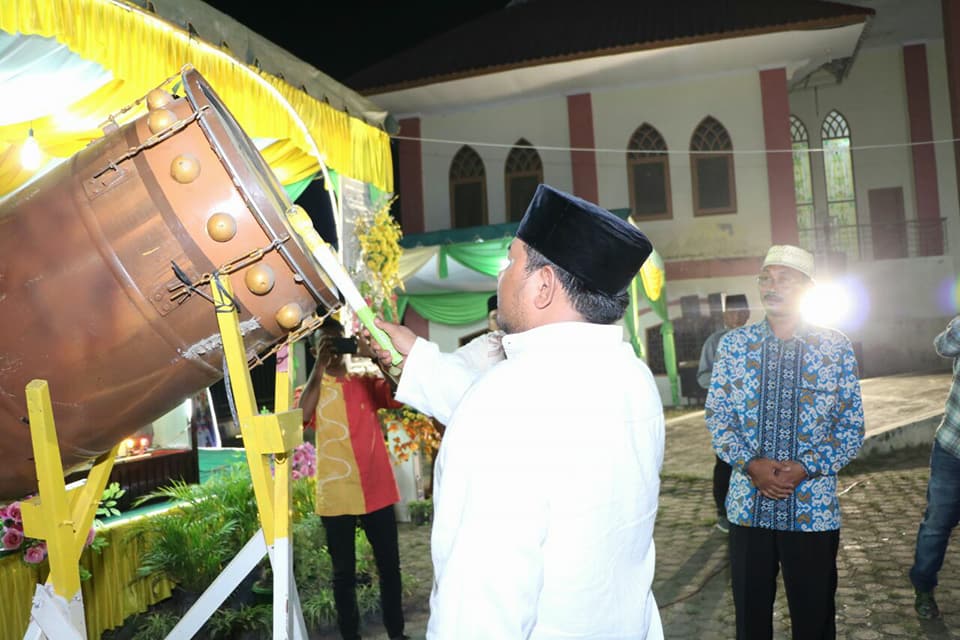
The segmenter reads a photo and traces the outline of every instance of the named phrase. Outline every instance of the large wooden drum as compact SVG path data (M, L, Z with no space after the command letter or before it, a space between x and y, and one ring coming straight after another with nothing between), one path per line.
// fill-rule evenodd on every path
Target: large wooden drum
M202 294L210 291L204 277L226 266L234 286L245 343L251 358L279 342L309 314L338 307L339 294L286 219L293 205L256 148L200 74L192 69L182 72L179 98L158 89L147 96L148 113L127 125L115 128L48 174L0 202L0 499L21 497L36 487L24 387L33 378L48 380L65 470L109 450L118 440L174 408L181 400L223 378L222 354L214 307Z

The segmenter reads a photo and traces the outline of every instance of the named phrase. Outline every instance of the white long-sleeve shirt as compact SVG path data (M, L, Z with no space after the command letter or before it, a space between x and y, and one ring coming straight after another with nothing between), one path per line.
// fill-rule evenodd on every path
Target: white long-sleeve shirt
M450 416L435 468L432 546L434 581L427 637L434 640L587 638L591 639L662 638L662 628L651 588L655 561L653 534L664 442L663 408L651 372L623 340L620 326L560 322L501 338L506 360L499 362L474 345L473 356L444 354L421 340L410 352L396 397L444 421L447 410Z

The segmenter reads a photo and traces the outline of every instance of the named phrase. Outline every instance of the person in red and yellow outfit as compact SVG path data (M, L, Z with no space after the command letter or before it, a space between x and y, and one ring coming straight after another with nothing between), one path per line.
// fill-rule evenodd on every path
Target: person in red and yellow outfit
M378 570L383 624L390 638L405 639L397 528L393 505L399 501L399 491L377 414L379 408L403 406L393 400L389 382L380 376L348 373L344 354L350 351L344 338L342 324L329 317L320 329L315 365L299 397L306 427L315 426L317 488L316 511L321 517L333 566L333 584L338 626L344 640L359 639L359 613L356 594L355 532L358 520L371 544Z

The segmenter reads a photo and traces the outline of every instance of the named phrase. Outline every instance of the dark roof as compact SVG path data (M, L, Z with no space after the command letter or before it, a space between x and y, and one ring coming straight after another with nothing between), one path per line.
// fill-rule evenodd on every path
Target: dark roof
M597 56L781 31L825 28L861 23L874 14L873 9L837 3L808 0L527 0L512 2L505 7L431 38L412 48L392 56L353 75L345 82L352 88L367 95L511 69Z

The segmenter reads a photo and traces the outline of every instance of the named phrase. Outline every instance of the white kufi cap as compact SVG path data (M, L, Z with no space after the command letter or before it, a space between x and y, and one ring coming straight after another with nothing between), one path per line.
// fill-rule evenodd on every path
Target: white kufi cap
M772 245L768 251L760 269L773 265L784 266L797 270L802 273L812 280L814 277L814 256L809 252L799 247L791 245Z

